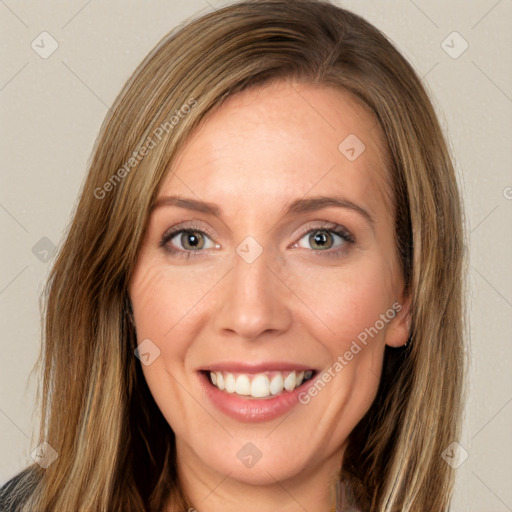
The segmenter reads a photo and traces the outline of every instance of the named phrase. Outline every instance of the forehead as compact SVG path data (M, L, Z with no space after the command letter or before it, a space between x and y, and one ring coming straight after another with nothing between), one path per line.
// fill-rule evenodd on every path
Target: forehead
M159 193L160 197L171 193L175 194L194 195L203 200L230 199L224 206L234 212L243 209L274 208L303 195L326 195L337 192L363 202L378 215L382 208L387 209L388 172L386 165L386 147L381 129L376 117L370 109L349 92L337 88L314 84L292 83L283 81L245 91L231 97L202 123L189 139L175 159Z

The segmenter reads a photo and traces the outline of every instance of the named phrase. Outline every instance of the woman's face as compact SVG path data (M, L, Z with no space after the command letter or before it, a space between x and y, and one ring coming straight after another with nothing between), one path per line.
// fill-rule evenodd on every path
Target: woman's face
M224 474L243 482L262 485L318 473L319 468L339 469L347 436L369 408L377 392L385 344L398 347L408 340L408 315L395 247L393 213L386 197L385 146L377 119L348 93L318 85L280 82L233 96L196 131L180 153L159 192L130 286L130 291L144 374L154 399L176 435L180 471L190 471L218 484Z

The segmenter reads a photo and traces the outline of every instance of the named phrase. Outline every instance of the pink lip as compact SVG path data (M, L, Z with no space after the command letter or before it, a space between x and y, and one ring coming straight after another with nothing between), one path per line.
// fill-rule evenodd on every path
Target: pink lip
M277 362L260 363L234 362L222 362L214 363L203 368L200 370L211 371L223 371L235 373L241 373L254 374L269 371L291 371L295 370L302 371L312 370L314 369L310 366L286 362Z
M298 400L299 394L307 391L308 387L315 383L315 378L310 379L297 388L290 392L284 392L276 396L263 399L257 399L249 397L243 397L220 390L210 383L208 376L205 372L198 372L201 385L207 397L212 404L223 413L236 420L247 423L263 422L272 420L286 413L299 403ZM289 369L309 369L300 365L286 368L279 366L279 370L285 371ZM246 370L248 369L246 364L243 369L239 370L242 373L253 373ZM230 365L229 368L234 371L235 366ZM242 368L242 366L236 366L236 368ZM265 368L269 370L268 364ZM225 371L219 369L215 371Z

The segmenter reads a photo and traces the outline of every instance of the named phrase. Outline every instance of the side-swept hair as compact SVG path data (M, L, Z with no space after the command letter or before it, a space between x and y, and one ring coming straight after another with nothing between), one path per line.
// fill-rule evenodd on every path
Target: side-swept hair
M177 153L193 130L227 98L243 90L281 79L334 86L353 93L377 115L389 152L388 174L393 194L396 243L407 291L412 299L412 333L406 350L386 348L381 384L375 401L350 436L341 475L352 486L361 510L392 512L448 511L454 472L441 457L442 451L459 436L464 369L463 332L464 251L461 204L451 157L430 100L416 72L382 33L359 16L321 0L259 0L238 2L189 22L165 37L136 69L111 108L98 136L88 174L70 229L50 275L45 295L41 442L46 440L58 453L58 459L44 471L36 463L30 469L34 483L23 510L32 512L67 511L155 511L172 501L172 510L182 512L190 505L181 491L176 469L174 434L153 400L133 351L136 346L135 331L129 320L128 285L156 193ZM139 158L152 135L163 126L156 146ZM193 105L183 117L178 114L186 104ZM180 118L166 129L174 115ZM6 500L17 498L14 490Z

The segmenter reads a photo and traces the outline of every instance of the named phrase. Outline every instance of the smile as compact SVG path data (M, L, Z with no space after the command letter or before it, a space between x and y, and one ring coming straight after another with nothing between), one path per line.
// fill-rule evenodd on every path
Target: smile
M278 395L284 392L291 392L313 377L313 370L301 371L294 371L268 371L255 374L237 373L218 371L209 371L209 379L211 384L220 390L229 393L252 398L265 398Z
M300 403L298 399L299 394L306 391L313 384L318 371L299 364L272 362L255 364L230 362L217 364L202 369L197 373L208 403L220 412L238 421L245 422L259 422L270 421L288 413Z

